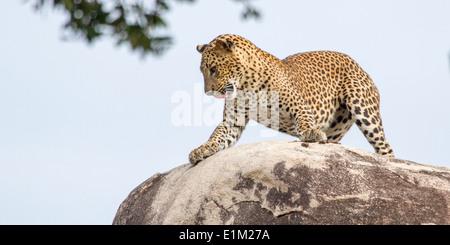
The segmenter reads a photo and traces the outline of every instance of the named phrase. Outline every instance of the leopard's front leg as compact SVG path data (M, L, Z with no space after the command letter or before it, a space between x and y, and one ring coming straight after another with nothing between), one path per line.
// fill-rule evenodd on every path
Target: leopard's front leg
M323 131L318 128L314 115L311 109L302 98L297 91L291 90L289 94L292 99L286 98L285 97L285 101L289 101L287 104L290 110L289 110L291 118L292 119L300 141L303 142L314 142L327 143L327 136Z
M195 165L201 161L214 154L222 150L232 146L237 142L241 135L245 127L246 126L234 126L230 125L225 121L224 121L218 125L212 134L207 142L192 151L189 155L189 160L191 164Z
M293 116L294 123L296 127L298 137L301 142L312 142L327 143L327 136L322 130L318 129L313 116L311 112L310 113L309 108L305 108L303 109L307 111L305 113L301 113L293 114L292 118Z

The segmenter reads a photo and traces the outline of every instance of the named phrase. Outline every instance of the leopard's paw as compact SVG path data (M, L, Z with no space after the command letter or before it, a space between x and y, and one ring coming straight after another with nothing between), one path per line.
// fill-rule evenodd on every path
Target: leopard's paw
M303 132L299 133L299 140L303 142L318 142L322 144L327 143L327 138L326 134L322 131L318 129L310 129Z
M214 144L209 142L206 143L195 149L189 154L189 161L192 165L196 165L197 164L201 161L214 154L215 152Z

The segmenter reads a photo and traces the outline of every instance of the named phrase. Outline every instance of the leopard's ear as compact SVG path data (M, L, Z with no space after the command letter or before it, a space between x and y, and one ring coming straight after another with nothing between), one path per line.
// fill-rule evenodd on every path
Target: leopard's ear
M202 45L197 45L196 49L197 49L198 52L202 54L205 49L207 45L208 44L204 44Z
M224 40L217 40L215 43L214 49L218 51L224 52L227 53L233 52L235 47L234 43L232 41L228 40L222 41Z

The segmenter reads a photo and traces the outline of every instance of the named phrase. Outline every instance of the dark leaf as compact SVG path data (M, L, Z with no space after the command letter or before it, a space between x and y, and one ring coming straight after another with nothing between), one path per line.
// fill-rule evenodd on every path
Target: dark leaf
M153 5L148 2L152 0L140 1L135 1L113 0L113 7L105 8L104 1L96 0L35 0L34 8L38 10L43 8L47 5L60 10L68 14L68 20L64 26L72 38L77 37L91 43L103 36L111 36L116 39L118 45L126 43L134 50L139 52L144 56L148 54L157 55L164 53L172 44L172 37L162 34L163 29L167 28L167 23L164 18L164 14L171 9L167 0L153 0ZM252 18L258 19L260 15L258 11L250 5L249 0L234 0L242 3L245 6L242 15L245 19ZM178 0L175 2L185 2L192 3L196 0Z

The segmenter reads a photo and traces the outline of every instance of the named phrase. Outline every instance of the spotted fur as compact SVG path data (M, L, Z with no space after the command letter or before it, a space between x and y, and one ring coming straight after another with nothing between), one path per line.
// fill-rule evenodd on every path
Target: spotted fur
M266 126L270 126L270 115L268 120L253 116L251 112L256 110L256 115L261 112L256 104L250 102L244 106L240 106L236 102L237 91L256 94L276 91L279 98L278 108L270 108L272 104L267 107L273 112L277 112L279 117L278 131L297 137L304 142L327 142L338 143L355 122L378 154L394 156L393 151L385 139L379 107L379 92L370 77L355 61L345 54L329 51L318 51L295 54L281 60L258 48L248 40L239 36L227 34L219 36L208 44L197 46L197 50L202 54L201 67L205 82L205 93L220 98L228 97L225 103L225 108L234 109L234 113L245 110L245 117L242 123L230 123L230 118L224 109L224 119L217 127L207 142L190 153L189 159L192 164L196 164L200 161L236 143L249 120L253 119Z

